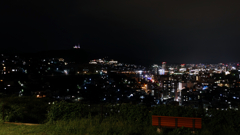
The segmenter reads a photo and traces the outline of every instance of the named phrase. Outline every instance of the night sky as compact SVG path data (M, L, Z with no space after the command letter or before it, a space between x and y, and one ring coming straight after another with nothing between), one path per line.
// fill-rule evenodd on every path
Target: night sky
M160 63L163 61L181 63L189 63L210 62L214 63L225 62L240 61L240 1L222 1L218 0L214 1L191 1L181 0L171 1L167 0L163 1L159 0L79 0L50 0L46 1L28 0L9 0L0 6L0 12L1 50L7 51L34 52L45 50L62 49L71 49L73 45L80 43L82 49L98 51L113 57L128 61L147 63Z

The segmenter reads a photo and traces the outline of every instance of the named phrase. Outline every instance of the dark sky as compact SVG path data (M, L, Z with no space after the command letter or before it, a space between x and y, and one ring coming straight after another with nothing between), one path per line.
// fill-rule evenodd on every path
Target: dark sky
M114 57L141 61L144 63L161 63L162 61L184 63L213 62L213 63L222 62L240 61L240 32L240 0L230 1L224 1L220 0L212 1L178 0L174 1L164 0L166 1L156 0L76 0L40 0L9 0L0 6L0 10L1 38L0 42L1 46L1 50L7 50L33 52L44 50L59 49L70 49L75 44L80 43L82 48L88 50L93 49Z

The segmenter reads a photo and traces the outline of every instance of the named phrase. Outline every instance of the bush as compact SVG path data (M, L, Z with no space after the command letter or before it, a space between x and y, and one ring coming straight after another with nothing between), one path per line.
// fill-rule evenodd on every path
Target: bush
M46 101L34 98L16 97L14 98L4 99L0 99L0 106L4 105L4 109L5 121L29 122L42 123L49 121L46 125L56 125L56 127L49 127L53 128L54 132L59 133L55 130L64 131L66 130L70 133L82 134L89 133L95 134L99 133L104 134L146 134L150 133L155 134L158 127L153 127L151 123L152 115L186 117L195 117L202 118L202 130L196 130L196 134L240 134L240 111L236 111L232 110L224 111L209 109L208 112L198 109L194 109L186 107L170 106L163 105L155 107L147 107L143 105L122 104L118 105L107 104L101 105L90 105L78 103L56 102L52 105L48 105ZM163 134L191 134L190 129L186 128L181 128L177 129L163 129ZM0 117L2 120L2 113L0 113ZM2 112L2 107L0 107L0 111Z
M37 123L42 123L46 122L47 112L49 106L47 101L48 99L45 100L27 97L10 97L8 98L1 98L0 101L0 117L2 118L0 118L3 122L3 111L4 113L4 121L13 122L18 122Z
M84 104L74 103L69 103L62 101L60 102L58 102L51 106L50 110L49 111L47 119L51 122L59 120L66 120L66 121L78 118L81 118L88 115L87 111L85 110L87 107L88 106Z

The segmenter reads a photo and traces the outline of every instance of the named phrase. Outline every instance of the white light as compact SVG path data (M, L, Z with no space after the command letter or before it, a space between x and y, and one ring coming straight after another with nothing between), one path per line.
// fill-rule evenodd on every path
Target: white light
M64 70L64 72L67 76L68 75L68 71L66 70Z

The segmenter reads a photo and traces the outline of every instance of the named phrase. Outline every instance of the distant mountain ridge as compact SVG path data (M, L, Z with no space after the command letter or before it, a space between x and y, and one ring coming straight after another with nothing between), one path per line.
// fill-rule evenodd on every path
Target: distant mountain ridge
M89 49L67 49L63 50L49 50L36 52L28 53L30 52L16 53L16 51L10 52L0 51L3 53L7 55L18 55L24 57L47 58L45 57L54 58L63 58L68 61L74 61L77 63L88 63L90 60L95 59L101 59L107 57L108 57L109 60L112 59L116 60L122 63L126 63L133 64L143 65L147 63L150 64L150 61L140 59L135 56L131 56L131 54L126 54L123 52L100 52L99 50Z

